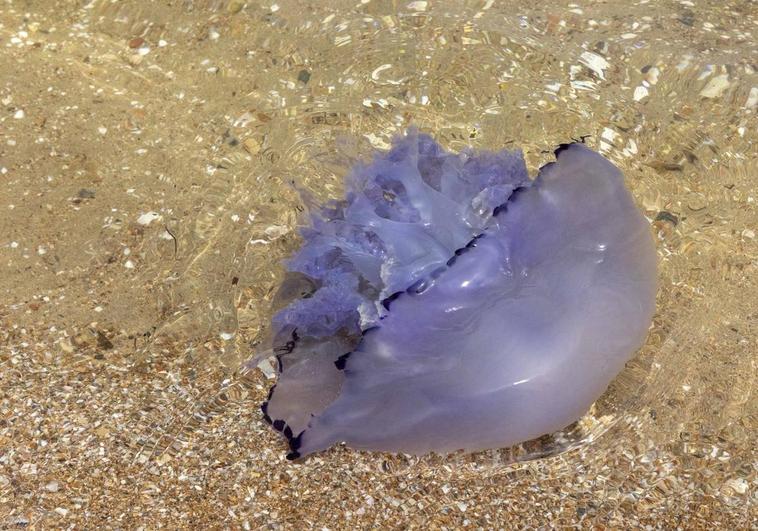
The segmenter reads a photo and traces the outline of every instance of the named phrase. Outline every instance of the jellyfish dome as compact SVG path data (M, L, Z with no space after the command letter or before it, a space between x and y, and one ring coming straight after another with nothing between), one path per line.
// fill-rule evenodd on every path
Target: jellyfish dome
M377 152L371 161L353 168L346 180L346 196L314 209L302 231L303 245L286 264L288 272L277 297L280 308L273 317L274 348L279 364L278 380L262 407L264 418L288 439L292 460L343 442L355 449L410 453L471 451L510 446L560 429L582 417L644 341L654 312L656 285L656 254L648 223L635 206L619 169L581 143L565 144L556 149L556 161L543 167L532 182L520 151L449 153L428 136L412 130L395 140L389 152Z

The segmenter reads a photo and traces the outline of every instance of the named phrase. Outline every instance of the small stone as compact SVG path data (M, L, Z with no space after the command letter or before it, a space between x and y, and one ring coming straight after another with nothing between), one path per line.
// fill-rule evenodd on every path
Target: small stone
M677 20L684 25L690 27L694 26L695 18L694 13L690 11L685 11Z
M138 224L147 226L151 224L152 222L161 218L162 216L155 212L152 211L141 214L138 218L137 221Z
M75 349L70 340L66 339L60 342L61 349L65 352L69 354L74 352Z
M238 145L239 143L239 139L234 136L230 134L228 130L224 133L223 138L224 142L233 147Z
M50 492L58 492L59 490L59 483L56 481L51 481L45 485L45 489Z
M299 72L297 78L301 83L306 84L307 84L310 79L311 75L309 71L304 69Z
M725 486L733 491L738 494L742 495L746 493L748 489L748 482L743 478L737 478L729 480L725 483Z
M600 144L599 151L603 152L607 151L613 147L617 134L612 128L606 127L601 134Z
M595 73L600 79L605 80L604 71L609 68L610 64L604 57L589 51L584 51L580 57L580 62Z
M278 371L277 367L278 363L274 357L272 357L262 360L257 366L266 377L266 378L271 379L277 375Z
M81 199L94 199L96 195L94 190L86 189L83 188L78 191L77 196Z
M697 194L693 194L688 197L687 202L687 206L690 210L695 212L700 211L706 208L707 203L704 197Z
M24 463L20 468L20 473L24 475L36 475L37 473L37 465L33 463Z
M750 91L747 99L744 106L747 109L751 109L758 104L758 87L752 87Z
M67 509L60 507L56 507L54 510L56 513L63 517L67 516L69 511Z
M259 142L253 138L248 138L242 143L243 147L248 153L253 154L257 154L260 150L261 147Z
M245 5L245 0L231 0L227 6L227 12L231 14L235 14L241 11Z
M667 211L660 211L657 215L654 221L657 222L663 222L668 223L674 226L678 224L679 220L675 215Z
M634 93L633 97L634 101L640 101L648 96L649 92L647 88L641 85L636 87Z
M129 48L135 49L139 48L145 43L144 39L140 37L136 37L136 38L131 39L128 43Z
M101 331L97 331L96 338L98 347L105 350L109 350L113 348L113 344L107 336Z
M282 236L288 233L290 230L287 226L271 225L264 230L264 232L271 240L277 239Z
M710 99L721 97L725 91L729 88L731 84L727 74L721 74L711 79L700 92L700 96L706 98L712 98Z
M25 117L25 113L22 109L18 109L13 115L14 119L22 119Z
M644 79L651 85L656 85L659 79L660 71L658 68L653 66L646 70L644 73L645 74Z

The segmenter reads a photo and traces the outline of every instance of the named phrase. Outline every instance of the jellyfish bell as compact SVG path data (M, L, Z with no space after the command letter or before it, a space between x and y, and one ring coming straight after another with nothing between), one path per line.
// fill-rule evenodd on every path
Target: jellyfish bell
M348 177L348 201L338 218L317 212L302 247L288 265L316 289L307 299L297 299L274 316L274 328L285 331L297 330L297 339L280 356L280 378L263 408L267 419L288 438L294 459L342 442L357 449L412 453L470 451L509 446L563 428L583 415L643 342L653 315L656 286L656 257L648 223L635 206L617 167L581 143L560 146L556 161L542 168L535 181L530 181L520 152L449 154L430 138L413 130Z

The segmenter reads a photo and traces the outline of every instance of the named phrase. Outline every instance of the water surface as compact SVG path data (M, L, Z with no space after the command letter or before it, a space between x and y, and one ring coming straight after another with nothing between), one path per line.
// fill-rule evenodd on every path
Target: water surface
M748 528L756 516L756 356L758 112L758 10L753 2L562 2L546 9L529 2L340 1L334 2L269 1L95 2L5 1L0 8L0 180L0 378L0 514L2 526L139 525L238 527L502 526L518 524L715 527ZM271 299L283 273L279 262L300 244L294 228L303 206L292 181L323 199L339 197L346 169L413 123L451 150L521 146L533 175L558 143L583 138L622 169L638 205L653 224L659 257L658 310L646 345L584 419L564 431L515 448L478 454L416 459L335 449L296 466L283 463L282 442L263 423L257 407L271 382L260 369L247 370L243 362L266 341Z

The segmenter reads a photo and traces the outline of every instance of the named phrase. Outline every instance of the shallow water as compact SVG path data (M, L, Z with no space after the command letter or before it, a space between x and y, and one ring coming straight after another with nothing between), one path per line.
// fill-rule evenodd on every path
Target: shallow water
M394 2L377 0L327 3L187 0L180 2L10 2L0 5L0 179L0 320L0 527L64 525L290 527L593 525L747 529L756 522L756 355L758 119L757 8L753 2L580 2L541 9L529 2ZM261 370L243 364L266 341L272 295L282 276L280 261L299 245L295 227L303 205L291 181L322 199L338 197L346 169L413 123L452 150L522 146L532 174L551 157L555 145L581 137L619 166L656 235L660 278L657 313L647 343L586 417L566 430L516 448L479 454L412 458L335 449L296 465L283 463L284 443L263 423L257 407L271 382Z

